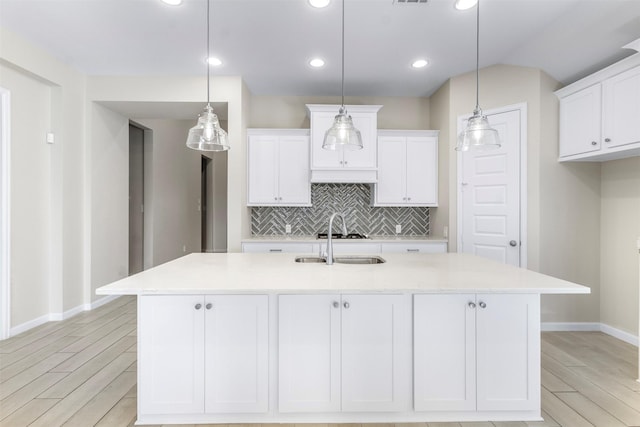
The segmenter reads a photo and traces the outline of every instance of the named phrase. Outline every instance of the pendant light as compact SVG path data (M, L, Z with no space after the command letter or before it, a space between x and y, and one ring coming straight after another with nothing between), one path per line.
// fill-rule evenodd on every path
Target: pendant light
M187 147L197 150L206 151L225 151L230 149L228 142L227 134L220 126L218 118L210 104L210 64L209 60L210 54L210 4L212 0L207 0L207 61L207 103L202 113L199 114L196 126L192 127L189 131L186 143Z
M322 148L328 150L336 150L341 148L351 150L363 149L363 145L360 131L354 127L352 119L348 113L344 103L344 35L345 31L344 6L345 0L342 0L342 102L339 111L334 120L333 126L325 132Z
M476 105L473 114L468 120L466 128L459 134L456 149L458 151L468 151L469 149L484 150L498 149L501 145L498 132L490 126L487 117L483 114L479 104L479 50L480 0L478 0L476 14Z

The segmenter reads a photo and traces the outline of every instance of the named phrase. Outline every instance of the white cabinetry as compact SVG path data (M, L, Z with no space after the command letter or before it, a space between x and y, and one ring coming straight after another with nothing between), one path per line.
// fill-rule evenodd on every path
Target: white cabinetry
M325 133L332 125L340 107L339 105L306 104L310 120L311 160L311 182L334 182L357 183L369 183L376 182L377 176L377 113L382 106L378 105L346 105L348 113L352 117L354 125L361 133L363 144L362 150L326 150L322 148Z
M411 368L410 303L405 295L283 295L279 296L279 412L371 412L400 411L409 409L409 389Z
M140 419L154 414L265 413L268 409L268 297L264 295L222 296L180 295L139 296L139 350L140 364L139 385L140 389L139 404Z
M438 131L378 131L378 180L374 187L373 206L437 206L438 174Z
M640 155L640 78L640 54L636 54L623 60L555 92L560 100L560 142L559 151L560 161L603 161Z
M296 242L242 242L242 252L249 253L300 253L298 254L314 253L318 253L318 246L312 243Z
M403 241L401 242L397 242L381 243L381 253L447 253L447 242L417 242Z
M309 130L285 129L248 129L248 190L247 205L252 206L311 206L309 172Z
M523 411L540 409L539 295L522 295L488 294L439 294L439 295L414 295L414 406L416 411Z

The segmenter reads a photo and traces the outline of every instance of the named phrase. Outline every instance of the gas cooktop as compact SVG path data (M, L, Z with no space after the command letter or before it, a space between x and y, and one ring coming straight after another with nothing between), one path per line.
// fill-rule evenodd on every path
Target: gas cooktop
M346 235L345 235L341 233L332 233L332 239L365 239L370 238L366 235L365 235L357 233L350 233ZM318 233L317 236L318 239L327 239L328 237L328 233Z

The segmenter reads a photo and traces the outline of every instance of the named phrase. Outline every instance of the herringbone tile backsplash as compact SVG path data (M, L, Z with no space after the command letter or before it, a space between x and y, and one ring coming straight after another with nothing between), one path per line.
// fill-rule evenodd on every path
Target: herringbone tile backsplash
M402 232L398 235L411 236L425 236L429 234L429 208L423 207L370 207L371 189L368 184L312 184L311 191L312 207L251 207L251 226L252 234L257 236L270 235L285 235L285 224L290 224L292 229L292 235L314 235L319 232L327 232L329 216L335 212L343 213L347 222L347 228L349 232L381 236L395 236L395 226L399 223L402 227Z

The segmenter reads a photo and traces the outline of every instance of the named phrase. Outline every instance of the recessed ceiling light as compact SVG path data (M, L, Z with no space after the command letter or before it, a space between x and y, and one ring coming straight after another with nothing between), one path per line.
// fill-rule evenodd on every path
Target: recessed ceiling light
M163 3L174 6L180 5L182 2L182 0L161 0Z
M323 59L319 58L315 58L311 60L310 59L309 63L312 67L317 68L323 67L325 65L325 61Z
M413 62L412 65L413 68L422 68L428 65L428 61L424 59L420 59Z
M317 8L323 8L327 6L330 2L330 0L309 0L310 5Z
M222 61L219 58L215 57L209 57L208 60L209 64L213 66L218 66L222 65Z
M466 10L471 8L475 6L478 2L478 0L456 0L454 6L457 10Z

